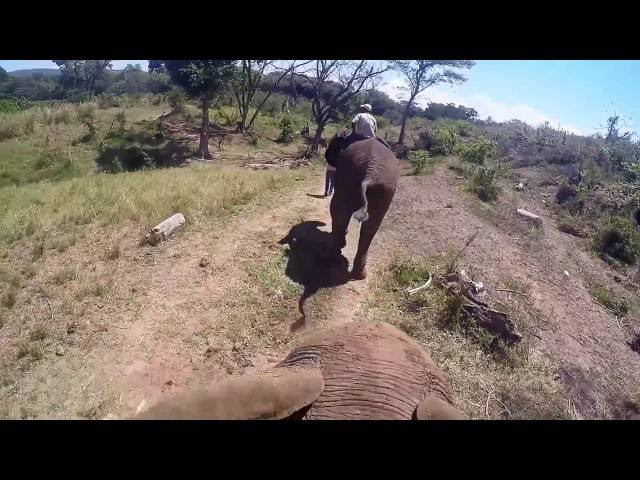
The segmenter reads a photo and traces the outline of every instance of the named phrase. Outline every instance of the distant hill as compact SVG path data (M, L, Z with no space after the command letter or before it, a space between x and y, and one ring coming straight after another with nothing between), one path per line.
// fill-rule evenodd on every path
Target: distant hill
M12 76L19 78L29 77L35 74L41 74L45 76L60 76L60 70L56 68L35 68L33 69L26 69L16 70L8 73Z
M55 77L60 76L60 70L56 68L35 68L33 69L23 69L7 72L12 76L18 78L26 78L34 75L35 74L41 74L45 76L53 76ZM110 73L114 74L114 75L119 73L123 70L111 70Z

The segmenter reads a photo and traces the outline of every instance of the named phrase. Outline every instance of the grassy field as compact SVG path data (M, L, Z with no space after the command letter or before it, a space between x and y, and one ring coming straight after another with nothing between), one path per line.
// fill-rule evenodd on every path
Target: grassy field
M264 191L278 189L294 182L300 173L290 170L258 173L235 167L189 167L191 168L135 172L126 172L114 175L99 175L53 183L0 188L0 242L11 242L27 236L38 236L58 226L98 223L102 225L119 224L127 220L135 220L150 224L158 222L175 212L183 212L193 223L204 217L215 217L231 210L234 206L245 203Z

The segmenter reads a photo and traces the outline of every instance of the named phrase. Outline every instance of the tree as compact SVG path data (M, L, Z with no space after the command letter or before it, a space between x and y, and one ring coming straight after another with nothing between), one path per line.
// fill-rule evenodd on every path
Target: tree
M250 129L262 108L280 82L289 74L293 75L298 67L311 63L309 61L298 64L294 61L285 68L277 68L274 60L241 60L239 68L231 83L234 94L240 115L237 130L243 133ZM267 90L265 95L262 99L255 107L253 115L249 118L250 109L253 108L253 102L256 92L262 88L266 70L271 68L276 68L277 74L272 87Z
M90 100L96 91L96 87L100 86L100 90L104 90L108 84L107 70L112 68L111 60L52 60L59 66L61 73L61 77L60 82L63 87L68 89L79 90L88 93Z
M464 68L469 69L474 65L474 61L438 60L391 60L392 69L399 73L405 84L402 88L407 96L398 143L402 144L404 139L406 124L412 106L417 97L428 88L439 83L462 83L467 79L456 70Z
M345 60L315 60L315 76L303 76L311 86L314 94L312 105L312 111L317 127L311 147L312 152L316 153L325 127L330 121L340 121L348 113L351 101L358 97L361 93L372 89L380 75L390 67L377 67L364 60L357 61Z
M9 75L6 71L5 69L0 66L0 82L3 82L9 79Z
M157 71L163 65L173 82L185 90L190 97L200 99L202 108L202 122L198 155L202 159L211 159L208 143L209 133L209 106L213 96L229 84L234 74L236 60L149 60L149 71Z

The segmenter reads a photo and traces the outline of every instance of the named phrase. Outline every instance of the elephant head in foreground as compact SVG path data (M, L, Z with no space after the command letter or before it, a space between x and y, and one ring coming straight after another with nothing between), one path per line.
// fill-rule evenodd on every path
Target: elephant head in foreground
M442 374L418 343L391 325L380 322L356 322L337 327L311 336L274 367L263 373L228 378L205 391L183 394L157 404L135 418L141 419L396 419L462 419L453 404L451 391Z
M383 140L376 137L364 138L353 135L347 136L345 132L341 132L332 139L325 152L325 158L328 163L336 168L335 179L335 190L330 207L332 222L333 249L341 250L346 244L347 227L352 216L362 223L357 251L353 263L351 277L358 280L366 278L366 264L369 247L390 205L396 190L400 173L399 161Z

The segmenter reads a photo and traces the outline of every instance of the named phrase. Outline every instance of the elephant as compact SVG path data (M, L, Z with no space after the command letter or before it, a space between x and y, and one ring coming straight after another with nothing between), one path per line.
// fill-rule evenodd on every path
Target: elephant
M274 367L262 373L231 377L203 391L183 394L154 405L133 419L219 419L277 419L300 420L323 419L382 419L451 420L463 418L453 404L452 393L441 372L417 342L390 324L382 322L352 322L311 335Z
M400 163L384 140L375 137L365 138L345 132L341 132L332 138L325 152L325 158L328 163L336 168L334 194L330 204L330 212L332 221L333 251L339 253L346 245L346 236L349 223L352 215L361 225L358 247L352 266L351 278L362 281L367 275L366 266L369 247L394 197L400 174Z

